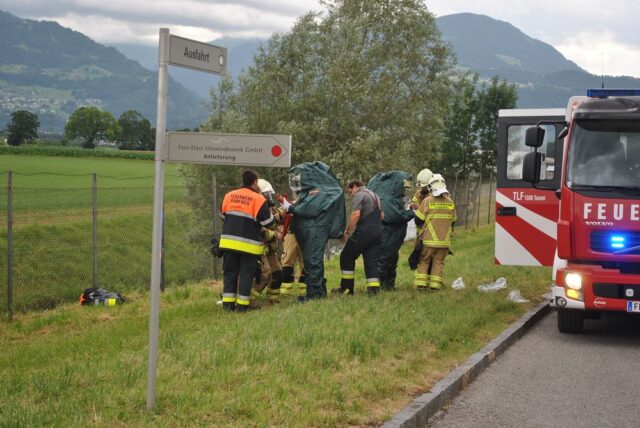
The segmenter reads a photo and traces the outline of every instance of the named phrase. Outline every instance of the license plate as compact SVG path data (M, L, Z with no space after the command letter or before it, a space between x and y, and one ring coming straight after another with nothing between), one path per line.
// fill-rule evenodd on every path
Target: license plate
M627 304L627 312L640 312L640 301L628 301Z

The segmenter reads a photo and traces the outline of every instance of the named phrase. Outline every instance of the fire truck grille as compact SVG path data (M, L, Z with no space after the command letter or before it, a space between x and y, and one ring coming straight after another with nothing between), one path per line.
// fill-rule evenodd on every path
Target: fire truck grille
M605 231L592 231L590 235L590 247L592 251L611 254L632 255L640 255L640 232L636 231L621 231L617 232Z
M593 283L593 291L595 296L607 298L626 299L640 299L640 285L615 284L613 283Z

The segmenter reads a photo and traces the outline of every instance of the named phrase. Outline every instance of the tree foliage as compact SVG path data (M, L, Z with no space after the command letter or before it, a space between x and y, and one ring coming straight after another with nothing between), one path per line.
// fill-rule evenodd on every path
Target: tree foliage
M409 170L419 170L432 160L440 141L444 115L450 88L449 76L453 61L450 51L441 40L433 16L420 0L388 0L373 2L362 0L337 0L325 2L325 13L310 13L300 17L290 32L273 35L267 44L254 56L254 64L241 75L236 88L224 80L212 95L212 115L207 124L209 129L267 134L284 133L293 135L292 163L321 160L329 164L342 178L355 177L367 179L379 171L402 167Z
M81 139L83 148L94 148L97 140L105 139L112 141L116 141L120 132L119 126L112 114L106 111L102 111L93 106L87 106L76 109L70 117L65 127L65 137L69 139Z
M8 144L14 146L18 146L25 143L28 143L38 138L38 134L37 130L40 125L39 119L37 115L25 110L19 110L11 113L11 119L6 128L8 136L7 141Z
M149 120L143 117L142 114L134 110L129 110L121 114L117 122L119 126L119 134L117 139L120 149L125 150L154 150L155 139L152 133L152 128Z
M454 176L465 177L474 172L483 172L495 169L496 161L498 118L499 109L515 108L517 99L515 85L495 77L488 83L479 84L477 75L463 74L455 81L448 114L445 120L445 131L442 149L442 170L450 177Z
M517 97L517 92L514 84L495 76L488 85L484 84L481 91L478 94L478 101L476 117L476 126L479 144L481 151L480 170L495 169L496 165L498 122L498 114L500 109L511 109L516 107Z

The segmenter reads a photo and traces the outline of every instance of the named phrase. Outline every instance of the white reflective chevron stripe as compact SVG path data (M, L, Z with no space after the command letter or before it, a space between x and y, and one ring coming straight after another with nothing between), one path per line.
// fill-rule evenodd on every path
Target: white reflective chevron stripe
M496 191L496 202L504 206L512 206L516 208L517 216L519 217L532 226L555 240L557 235L557 225L555 221L552 221L528 209L509 198L499 191Z
M502 227L497 222L495 225L495 256L498 262L503 265L518 265L541 266L541 263L537 261L533 255Z

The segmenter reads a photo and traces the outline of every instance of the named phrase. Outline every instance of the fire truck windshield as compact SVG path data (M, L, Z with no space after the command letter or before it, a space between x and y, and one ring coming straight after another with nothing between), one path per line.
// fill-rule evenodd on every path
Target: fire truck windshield
M628 121L582 120L574 122L571 132L571 139L569 147L567 176L566 180L568 187L593 187L640 188L640 123Z

